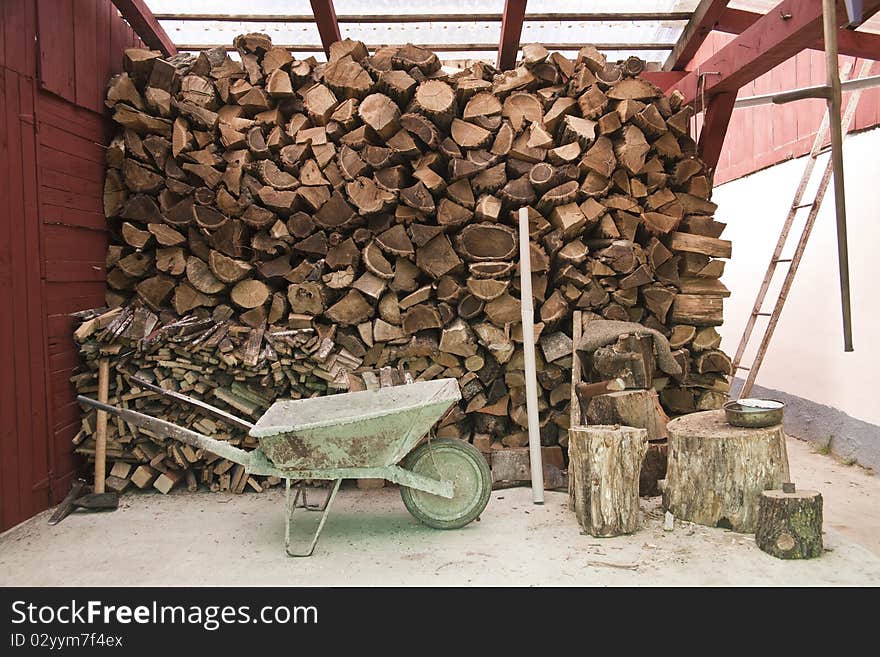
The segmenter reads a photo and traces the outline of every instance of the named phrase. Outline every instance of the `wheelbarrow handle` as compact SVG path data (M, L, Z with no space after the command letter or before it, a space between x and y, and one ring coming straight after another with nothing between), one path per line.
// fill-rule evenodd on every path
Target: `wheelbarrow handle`
M140 387L146 388L163 396L174 399L198 408L210 413L219 418L247 431L253 428L253 424L229 413L221 409L194 398L190 397L178 392L164 389L135 375L128 377L130 381Z
M248 467L251 461L251 453L233 446L227 443L193 431L170 422L128 409L118 407L103 403L91 398L80 395L76 400L81 403L120 417L130 423L154 433L162 437L171 437L179 440L198 449L203 449L241 465Z

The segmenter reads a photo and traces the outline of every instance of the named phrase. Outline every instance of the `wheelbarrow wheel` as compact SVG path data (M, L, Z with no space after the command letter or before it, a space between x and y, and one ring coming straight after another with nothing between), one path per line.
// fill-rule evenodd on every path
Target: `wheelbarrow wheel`
M403 486L399 489L405 506L414 517L428 526L439 529L457 529L465 526L477 518L486 507L491 493L491 475L487 462L480 452L468 443L458 439L444 438L424 443L411 452L401 464L405 469L427 477L452 481L455 495L450 499Z

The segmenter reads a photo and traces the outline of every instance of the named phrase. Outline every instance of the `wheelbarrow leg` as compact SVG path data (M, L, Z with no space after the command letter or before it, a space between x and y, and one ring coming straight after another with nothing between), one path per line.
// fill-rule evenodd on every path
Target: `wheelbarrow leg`
M286 479L285 547L288 556L297 557L307 557L312 555L329 514L332 503L341 484L342 479L336 479L333 484L324 507L317 529L313 536L307 552L297 552L291 550L291 528L293 524L293 518L297 503L302 489L298 486L295 494L291 500L291 479Z
M308 504L307 499L307 488L301 484L297 486L297 495L298 497L301 491L302 500L302 504L296 508L302 508L307 511L316 512L323 512L326 508L330 499L330 489L328 489L328 493L322 504Z

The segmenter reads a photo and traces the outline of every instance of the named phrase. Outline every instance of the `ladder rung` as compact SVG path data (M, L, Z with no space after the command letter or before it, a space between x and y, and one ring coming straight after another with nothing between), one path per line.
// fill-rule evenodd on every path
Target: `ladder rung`
M824 146L817 151L816 152L814 157L825 153L830 151L832 148L831 144L829 144Z
M771 316L771 313L763 312L758 312L753 314L756 316Z
M792 259L790 258L781 258L777 259L775 259L772 261L778 263L787 262L792 262Z
M737 370L750 371L751 368L742 366L736 366L736 368Z
M814 200L813 202L800 204L793 207L795 210L813 206L815 202Z

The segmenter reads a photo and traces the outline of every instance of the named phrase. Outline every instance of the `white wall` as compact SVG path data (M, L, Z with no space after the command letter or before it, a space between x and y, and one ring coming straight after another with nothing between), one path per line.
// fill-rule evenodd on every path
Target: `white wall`
M850 269L855 351L847 354L843 350L833 191L830 185L767 355L756 383L837 408L860 420L880 425L880 128L852 136L844 143ZM733 357L805 164L805 158L786 162L718 187L712 199L719 205L715 219L728 223L723 237L733 241L733 253L722 280L733 293L725 303L722 347ZM784 275L784 263L779 266L763 309L769 313ZM743 364L748 367L768 317L759 317L752 343ZM802 209L791 234L791 246L781 256L789 258L809 209ZM819 159L804 201L811 201L827 155Z

